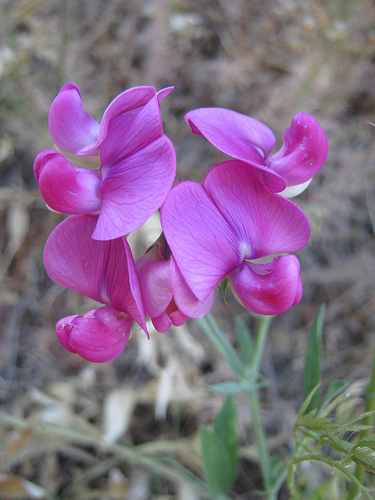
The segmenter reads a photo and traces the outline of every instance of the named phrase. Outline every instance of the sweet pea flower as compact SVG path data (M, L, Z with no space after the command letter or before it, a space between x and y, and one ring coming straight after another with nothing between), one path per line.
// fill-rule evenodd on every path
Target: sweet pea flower
M157 331L164 332L173 325L180 326L185 323L188 318L200 318L204 316L211 310L214 300L214 289L208 296L202 304L190 289L183 277L173 257L163 234L136 263L136 267L142 292L145 314L150 317L154 326Z
M130 334L134 319L122 312L118 311L110 306L92 309L83 316L75 315L66 317L60 320L56 325L56 333L59 340L63 347L70 352L79 354L83 358L92 362L106 362L111 360L118 356L124 349Z
M69 351L78 353L82 357L90 361L101 362L109 361L121 353L127 342L134 320L147 332L141 292L134 261L131 250L125 237L121 237L110 241L97 241L90 237L98 217L87 215L72 215L58 225L48 238L44 252L44 264L50 278L58 284L72 289L107 306L93 309L83 316L75 315L61 319L56 326L56 333L61 344Z
M122 92L108 107L99 126L86 112L83 107L79 90L75 84L69 83L62 88L52 104L49 117L50 130L54 143L73 160L74 164L62 153L52 150L43 151L37 155L34 164L34 171L43 198L49 207L55 211L67 214L87 214L98 215L97 222L92 235L93 239L106 240L120 237L139 227L161 206L172 186L175 175L176 165L175 149L169 139L163 134L160 107L160 102L172 89L164 89L158 93L151 87L138 87ZM94 158L100 168L99 172L82 168L81 158Z
M303 212L293 202L271 192L260 182L253 169L244 167L242 162L233 159L214 166L207 174L202 185L189 181L180 183L172 189L161 210L161 221L166 239L181 273L190 289L203 304L214 288L226 276L236 298L249 310L256 313L268 315L280 314L299 302L302 296L302 284L299 272L300 268L298 260L294 255L278 255L299 250L306 245L310 234L309 223ZM271 261L264 263L261 259L266 257Z
M258 177L271 192L277 192L289 198L300 194L309 184L312 178L319 170L327 159L328 145L326 135L317 120L308 114L300 112L295 115L290 126L283 135L283 145L279 151L270 156L276 141L273 132L264 124L253 118L228 109L216 108L200 108L187 113L185 118L190 127L192 132L203 136L218 149L228 155L254 167Z
M50 134L55 145L64 155L70 158L76 166L90 165L94 168L99 167L100 146L110 132L110 122L116 118L116 125L121 128L119 136L123 135L123 140L130 144L126 146L135 150L145 141L151 142L162 135L160 109L160 102L172 91L173 87L164 88L158 92L151 86L141 86L128 89L121 93L109 104L104 113L100 124L89 115L83 107L81 93L79 88L74 82L67 82L61 89L51 105L48 120ZM133 141L134 137L126 137L130 133L138 135L139 143ZM133 124L137 129L132 131Z

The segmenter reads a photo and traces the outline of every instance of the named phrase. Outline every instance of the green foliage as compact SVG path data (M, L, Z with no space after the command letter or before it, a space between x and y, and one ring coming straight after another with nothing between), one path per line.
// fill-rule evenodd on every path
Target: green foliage
M330 402L336 398L347 386L348 385L346 381L340 380L336 380L338 381L333 381L329 386L322 400L321 406L319 412L320 413L324 411L328 406Z
M318 408L311 404L315 397L319 386L313 389L304 402L298 415L294 430L294 435L296 442L296 451L294 457L289 466L288 479L288 485L293 498L299 498L295 481L295 474L296 464L305 460L312 461L320 461L331 465L333 469L337 469L355 483L358 488L368 498L372 498L368 489L362 484L357 479L348 469L353 462L370 472L375 473L375 435L366 436L362 437L361 432L371 430L372 426L361 423L370 414L367 412L348 419L341 423L337 423L330 415L336 409L347 399L350 393L343 391L347 385L342 381L336 381L330 385L323 398L321 406ZM325 498L325 491L329 489L328 483L314 492L313 499ZM335 458L331 458L325 453L319 453L323 445L330 447Z
M224 402L223 406L215 422L214 429L212 430L205 428L201 428L201 441L202 459L206 475L208 486L213 496L216 498L225 493L234 482L236 475L238 455L238 444L236 432L236 410L231 397L227 397Z
M246 366L250 366L251 364L253 352L253 344L252 340L251 333L247 327L246 324L240 316L235 316L235 324L238 340L239 348Z
M234 382L225 382L211 385L210 388L215 391L227 395L232 395L237 394L242 392L246 392L253 391L266 386L269 383L265 381L256 384L251 382L247 383L246 382L242 383Z
M312 390L320 384L321 380L321 366L322 346L321 339L323 327L324 314L326 308L324 303L320 308L317 314L312 327L309 338L305 361L305 362L303 397L305 401ZM314 393L305 412L309 412L317 408L319 399L319 389L314 392Z
M229 282L228 278L225 277L221 282L221 291L223 300L226 305L227 305L226 294L227 288L229 284Z
M244 377L244 366L232 345L221 330L210 313L204 317L196 320L199 325L210 340L230 366L234 374L242 381Z

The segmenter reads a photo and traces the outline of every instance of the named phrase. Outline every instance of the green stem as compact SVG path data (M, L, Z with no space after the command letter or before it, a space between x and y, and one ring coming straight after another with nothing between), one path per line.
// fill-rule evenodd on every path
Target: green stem
M222 355L232 369L234 374L242 381L244 373L244 368L242 363L235 350L219 327L210 313L203 318L196 320L206 335Z
M304 456L297 457L292 461L291 466L293 466L303 461L308 461L312 462L315 461L319 461L327 464L332 467L337 469L348 477L357 487L369 500L373 500L373 497L362 484L357 478L357 477L347 470L348 469L339 462L326 457L321 455L315 454L302 455Z
M366 395L366 399L365 412L371 412L375 411L375 349L374 351L374 357L372 366L372 370L370 380L367 388ZM360 484L362 484L366 473L365 469L357 463L354 475ZM358 487L357 482L352 482L351 487L349 491L347 496L347 500L351 500L355 499L358 492ZM363 420L363 425L369 426L373 427L374 423L374 414L366 415ZM360 439L369 436L373 432L373 428L363 430L360 434Z
M247 364L246 369L244 363L238 356L235 350L214 320L212 316L209 314L204 318L197 320L202 329L210 340L216 347L226 360L232 369L238 380L248 385L255 387L258 381L260 367L268 332L272 317L270 316L260 316L255 334L255 338L254 345L251 357ZM275 500L277 496L276 488L272 488L272 479L270 459L257 390L252 388L248 393L255 443L258 453L261 472L268 500Z
M271 490L271 470L270 459L260 406L257 389L254 389L249 392L249 400L252 417L252 424L254 433L255 441L258 451L261 471L265 487L269 500L276 499L276 492ZM261 362L264 350L266 340L270 324L272 317L268 316L263 316L259 319L255 335L254 348L251 361L250 381L255 385L257 381Z
M255 382L257 381L260 366L264 351L264 349L269 329L272 318L272 316L260 316L255 334L254 348L251 363L251 373L252 381Z

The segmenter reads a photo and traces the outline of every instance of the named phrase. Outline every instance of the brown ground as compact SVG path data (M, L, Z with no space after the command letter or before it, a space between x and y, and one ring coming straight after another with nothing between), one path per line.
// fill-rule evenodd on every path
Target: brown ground
M177 148L178 178L201 181L208 168L223 157L202 138L192 135L184 121L185 112L201 106L226 107L248 114L268 124L279 138L299 110L317 117L328 135L329 155L325 165L298 201L311 221L312 235L308 247L299 253L305 292L301 304L274 320L262 368L271 385L264 395L264 413L274 452L285 453L292 444L290 432L301 400L301 379L309 326L321 302L327 302L323 365L325 385L337 378L359 385L359 396L370 372L374 347L375 309L374 290L375 267L374 238L375 212L375 85L375 6L370 0L294 1L200 0L107 0L1 0L0 9L0 233L2 287L0 291L0 399L6 411L29 421L22 434L14 434L14 421L0 438L1 452L7 451L0 472L14 478L8 493L0 489L0 498L11 498L9 491L21 485L15 477L27 479L42 488L39 498L195 498L177 482L163 480L162 475L118 458L113 448L51 438L46 430L36 434L36 423L40 417L72 429L91 424L96 432L115 425L105 412L111 397L118 403L112 415L126 433L120 443L153 443L161 449L161 440L187 438L194 471L199 472L194 445L198 425L211 423L222 399L210 391L207 385L228 379L230 370L216 355L193 321L183 329L155 335L147 344L138 330L121 356L107 365L93 365L63 350L54 335L54 323L89 301L51 283L43 268L42 253L46 238L62 217L47 210L40 196L31 166L38 151L52 147L46 120L50 103L64 82L73 81L80 85L86 109L99 120L109 101L124 89L136 85L175 86L175 90L162 104L165 131ZM232 498L255 499L254 487L261 487L256 466L244 458ZM218 296L214 312L232 339L232 314L240 314L248 321L247 313L231 299L225 307ZM241 444L251 446L250 418L245 400L237 398ZM123 406L133 418L128 429L120 416ZM170 402L166 414L160 387ZM95 469L102 460L108 460L102 470Z

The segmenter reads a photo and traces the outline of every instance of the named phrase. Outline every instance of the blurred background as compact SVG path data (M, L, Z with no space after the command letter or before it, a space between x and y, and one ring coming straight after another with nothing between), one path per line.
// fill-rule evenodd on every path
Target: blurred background
M262 121L274 131L279 149L284 131L298 111L310 113L322 124L329 141L328 159L305 193L295 200L307 214L313 230L309 244L299 255L305 294L300 304L273 320L262 369L271 384L262 395L271 450L286 454L292 445L291 431L301 400L301 383L308 333L313 319L323 301L327 306L323 338L323 378L325 386L335 379L345 379L356 389L358 409L363 405L363 391L370 373L375 343L375 255L374 235L375 213L375 6L371 0L253 0L2 0L0 7L0 381L0 404L7 413L31 423L40 418L69 428L85 425L105 434L109 443L122 442L139 444L179 439L189 444L190 468L198 468L197 433L200 425L211 423L223 399L208 389L210 384L229 380L230 370L217 356L194 321L164 334L155 332L149 342L138 329L121 356L106 365L91 364L62 349L53 330L57 319L89 307L90 301L52 283L44 269L42 255L46 238L63 216L47 211L33 174L33 161L39 150L53 148L47 125L48 108L64 82L73 81L80 87L85 108L98 122L109 102L124 89L137 85L174 86L174 90L162 104L164 131L177 148L177 178L201 181L209 168L224 157L202 138L191 134L183 118L187 110L210 106L230 108ZM4 458L0 471L7 478L22 478L39 487L37 498L194 498L179 485L125 461L94 469L111 454L91 445L44 441L30 432L15 435L9 422L2 425L1 452ZM240 442L248 452L243 455L233 498L258 498L252 491L260 487L258 466L251 460L250 416L246 401L238 396ZM226 306L218 293L213 313L232 340L234 315L240 315L251 328L253 319L230 295ZM157 236L157 226L151 224L139 231L135 241L139 256ZM85 472L87 480L77 482Z

